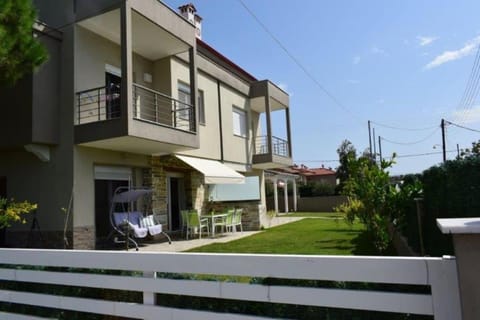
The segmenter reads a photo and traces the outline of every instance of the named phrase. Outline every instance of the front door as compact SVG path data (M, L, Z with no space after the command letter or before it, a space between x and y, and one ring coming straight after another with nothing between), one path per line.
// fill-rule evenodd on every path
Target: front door
M169 177L168 179L169 207L169 226L171 231L179 230L182 226L180 211L185 209L185 194L184 179L177 177Z

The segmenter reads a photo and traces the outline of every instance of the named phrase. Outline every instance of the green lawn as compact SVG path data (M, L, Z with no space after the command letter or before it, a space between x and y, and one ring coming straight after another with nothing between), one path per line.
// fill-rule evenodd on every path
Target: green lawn
M335 218L343 218L343 214L342 213L332 212L294 212L296 213L290 213L285 215L281 215L277 216L280 218L285 217L316 217Z
M330 218L328 219L308 218L295 222L271 228L249 237L226 243L217 243L188 250L192 252L242 253L300 254L333 255L372 255L377 254L368 237L363 226L356 222L352 225L347 224L338 214L330 213L322 215ZM318 217L321 214L312 214L308 213L305 215ZM339 219L332 219L336 216Z

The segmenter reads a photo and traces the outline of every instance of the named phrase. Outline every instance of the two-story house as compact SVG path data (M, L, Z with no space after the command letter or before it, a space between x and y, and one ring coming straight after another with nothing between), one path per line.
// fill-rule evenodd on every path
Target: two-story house
M4 190L6 196L38 203L37 220L47 247L94 248L98 240L107 237L111 229L108 214L113 191L119 186L147 186L154 189L152 204L170 232L180 229L180 210L188 207L206 211L210 207L244 207L244 222L247 229L258 229L265 211L264 170L292 164L288 94L266 79L260 81L201 40L201 20L192 4L182 6L178 13L158 0L63 0L35 0L40 22L34 27L35 33L49 50L49 60L37 73L23 79L13 88L1 88L2 114L0 121L0 190ZM30 233L30 224L9 228L8 241L16 246L24 246ZM273 136L272 112L281 112L285 121L283 139Z

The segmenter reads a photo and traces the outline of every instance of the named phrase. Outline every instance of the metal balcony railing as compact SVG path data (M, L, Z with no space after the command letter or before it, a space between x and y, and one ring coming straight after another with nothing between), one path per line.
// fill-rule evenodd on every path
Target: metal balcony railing
M177 100L164 94L137 84L133 84L133 117L140 120L147 121L154 124L166 126L185 131L196 132L195 117L195 113L192 105ZM121 103L120 86L114 86L112 87L99 87L83 91L77 93L77 106L75 120L75 124L82 124L112 119L119 118L121 115L120 107Z
M192 132L196 132L194 106L180 101L156 91L134 83L133 88L133 96L134 118L186 131Z
M82 91L77 93L77 105L75 119L75 124L82 124L117 118L120 118L120 88L116 86L108 88L104 86Z
M274 155L286 157L290 157L288 141L274 136L273 135L271 140L272 146L272 151ZM269 141L268 136L257 136L255 142L255 155L265 154L269 154Z

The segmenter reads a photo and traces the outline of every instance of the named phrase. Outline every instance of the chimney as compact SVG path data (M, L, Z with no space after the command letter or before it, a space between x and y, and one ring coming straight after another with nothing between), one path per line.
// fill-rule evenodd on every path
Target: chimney
M195 7L192 3L190 3L179 7L180 14L187 20L195 26L196 30L196 36L198 39L202 39L201 32L202 27L201 24L202 18L197 14L196 13L197 11Z

